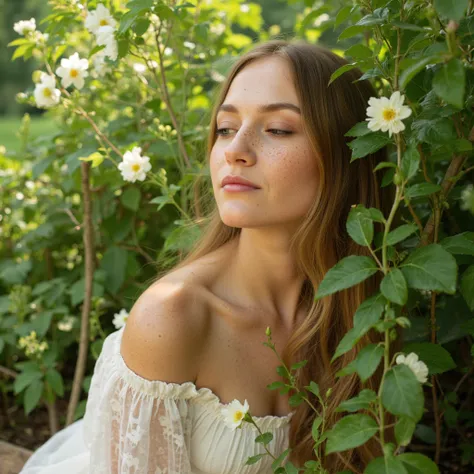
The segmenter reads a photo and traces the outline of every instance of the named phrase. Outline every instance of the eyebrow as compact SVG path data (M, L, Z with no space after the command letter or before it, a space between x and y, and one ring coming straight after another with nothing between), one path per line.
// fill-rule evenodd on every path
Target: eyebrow
M277 110L286 109L291 110L301 115L301 111L299 107L291 103L283 102L274 103L261 105L256 109L260 113L265 113L272 112ZM219 107L218 112L223 111L234 113L238 113L238 109L234 105L228 104L223 104Z

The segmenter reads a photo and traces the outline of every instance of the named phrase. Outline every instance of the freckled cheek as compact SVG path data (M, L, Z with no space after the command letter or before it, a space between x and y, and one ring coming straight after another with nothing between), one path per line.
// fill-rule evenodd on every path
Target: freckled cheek
M288 148L284 150L275 151L274 156L276 161L270 160L269 165L268 181L271 191L270 195L276 199L283 199L287 196L304 192L307 188L312 190L315 186L316 172L316 167L310 150L300 146L295 145L292 149Z

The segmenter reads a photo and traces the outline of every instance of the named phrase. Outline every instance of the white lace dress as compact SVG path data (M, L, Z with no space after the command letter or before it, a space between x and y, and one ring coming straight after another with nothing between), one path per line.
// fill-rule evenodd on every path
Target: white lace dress
M107 336L95 367L84 417L55 435L36 451L23 468L21 474L217 474L245 474L272 473L270 456L264 456L258 463L246 466L247 457L266 452L262 445L254 442L258 433L255 427L248 423L243 423L242 429L231 430L224 422L221 412L223 405L215 394L208 388L197 388L191 381L180 384L146 380L129 369L120 354L120 345L123 328ZM273 439L267 448L275 455L281 454L288 446L289 423L293 413L282 417L273 416L253 417L262 431L272 431Z

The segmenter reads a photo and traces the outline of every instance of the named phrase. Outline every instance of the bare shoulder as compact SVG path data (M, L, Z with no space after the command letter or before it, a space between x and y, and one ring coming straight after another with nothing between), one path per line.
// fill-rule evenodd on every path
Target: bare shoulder
M195 380L199 369L199 359L206 337L206 331L207 325L199 290L197 285L184 281L164 278L151 286L141 294L131 310L124 330L121 347L121 354L128 367L137 374L148 380L162 380L168 382L181 383Z

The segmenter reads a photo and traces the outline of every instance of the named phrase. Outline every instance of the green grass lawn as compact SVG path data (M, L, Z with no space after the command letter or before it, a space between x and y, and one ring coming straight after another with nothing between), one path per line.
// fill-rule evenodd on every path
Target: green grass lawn
M5 117L0 117L0 144L6 147L7 151L18 151L20 146L20 141L17 135L21 125L21 116L7 116ZM33 117L32 115L30 125L30 137L35 138L42 135L53 133L57 126L52 119L40 117Z

